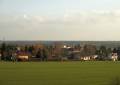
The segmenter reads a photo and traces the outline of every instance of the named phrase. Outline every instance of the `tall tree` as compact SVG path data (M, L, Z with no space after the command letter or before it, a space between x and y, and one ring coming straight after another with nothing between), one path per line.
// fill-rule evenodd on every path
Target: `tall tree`
M43 59L41 60L46 61L47 61L48 57L49 54L47 49L45 47L42 51L44 52L42 52L43 54Z
M83 47L82 54L84 56L91 56L96 54L96 50L97 50L95 45L86 45Z
M2 43L1 48L1 59L4 60L7 54L6 53L7 47L6 43Z
M101 46L99 50L100 54L99 52L99 59L101 60L105 60L108 56L108 52L106 47L105 46Z

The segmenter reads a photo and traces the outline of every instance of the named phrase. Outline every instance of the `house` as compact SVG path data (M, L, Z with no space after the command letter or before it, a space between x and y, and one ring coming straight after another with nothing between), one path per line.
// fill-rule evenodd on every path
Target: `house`
M117 61L118 60L118 56L117 53L112 53L111 59L114 61Z
M73 60L80 60L80 51L79 50L75 50L71 48L71 49L68 50L68 59Z
M2 54L0 52L0 59L1 61Z
M63 45L62 49L63 48L66 49L70 49L71 47L67 45Z
M28 61L30 56L30 54L28 53L23 52L19 52L18 54L17 52L17 60L20 61Z
M80 59L85 61L96 60L96 57L97 59L98 55L92 55L90 56L85 56L80 58Z
M96 60L98 57L98 55L92 55L91 58L91 60Z
M88 61L92 58L89 56L83 56L85 57L81 57L80 59L86 61Z
M16 47L17 51L20 51L22 49L20 47Z

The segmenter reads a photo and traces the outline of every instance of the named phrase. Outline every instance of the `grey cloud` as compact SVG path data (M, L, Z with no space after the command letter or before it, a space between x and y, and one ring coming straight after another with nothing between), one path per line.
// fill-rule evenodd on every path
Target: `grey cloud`
M74 12L66 12L64 16L63 14L63 17L45 16L35 16L30 15L14 16L10 16L4 15L6 16L0 16L0 36L5 36L9 39L20 39L25 40L23 39L36 40L60 40L100 40L119 40L118 36L120 36L119 31L120 31L119 27L120 29L119 21L120 23L120 14L119 10L115 11L89 11L84 12L80 11ZM107 36L104 36L105 35Z

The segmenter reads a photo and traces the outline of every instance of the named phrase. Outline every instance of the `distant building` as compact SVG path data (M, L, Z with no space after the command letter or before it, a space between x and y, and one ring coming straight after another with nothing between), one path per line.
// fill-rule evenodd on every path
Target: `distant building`
M96 60L97 57L98 59L98 55L90 55L92 56L87 56L81 57L81 60L88 61Z
M30 56L28 53L23 52L19 52L17 55L17 60L20 61L28 61Z
M1 61L2 54L0 52L0 59Z
M118 56L117 53L112 53L111 59L114 61L117 61L118 60Z
M17 51L20 51L22 49L19 47L17 47Z
M87 61L91 60L91 57L89 56L83 56L85 57L81 57L81 60Z
M63 45L63 48L66 49L70 49L72 47L65 45Z

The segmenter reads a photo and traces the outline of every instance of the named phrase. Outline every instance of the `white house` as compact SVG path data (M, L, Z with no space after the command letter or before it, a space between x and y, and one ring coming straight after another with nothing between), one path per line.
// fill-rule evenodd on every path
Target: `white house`
M91 56L87 56L81 57L81 60L87 61L91 60L95 60L98 56L99 55L93 55Z
M0 59L1 61L2 54L0 52Z
M28 60L29 58L29 56L27 55L20 55L19 54L18 59L23 60Z
M64 44L63 48L68 49L70 49L72 47L65 45Z
M29 54L27 53L21 52L17 54L17 59L20 61L28 61L29 59Z
M94 59L98 58L98 55L93 55L93 59Z
M89 61L91 59L90 56L85 56L80 58L82 59L80 60Z
M118 56L117 53L113 53L111 57L111 58L113 61L117 61L118 60Z

